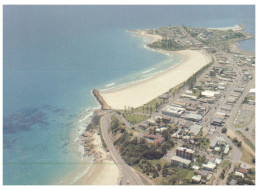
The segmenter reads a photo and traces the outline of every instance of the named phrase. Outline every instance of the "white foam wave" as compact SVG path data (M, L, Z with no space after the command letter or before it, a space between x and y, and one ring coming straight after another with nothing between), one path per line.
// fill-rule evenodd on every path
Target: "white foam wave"
M155 68L152 68L147 70L143 72L142 73L144 74L149 72L155 70Z
M117 83L109 83L111 84L107 84L106 87L109 87L115 85Z

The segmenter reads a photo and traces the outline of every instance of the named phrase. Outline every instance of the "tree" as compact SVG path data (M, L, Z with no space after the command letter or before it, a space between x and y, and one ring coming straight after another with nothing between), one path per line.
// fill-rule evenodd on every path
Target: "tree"
M225 127L223 128L222 129L222 133L226 133L227 132L227 128Z
M246 131L250 130L248 129L250 128L246 127Z
M157 163L157 170L160 171L161 169L161 164L159 163Z
M233 140L233 143L238 143L238 140L236 136Z
M255 163L255 158L254 159L253 157L252 162Z
M242 143L240 140L237 144L238 147L241 147Z

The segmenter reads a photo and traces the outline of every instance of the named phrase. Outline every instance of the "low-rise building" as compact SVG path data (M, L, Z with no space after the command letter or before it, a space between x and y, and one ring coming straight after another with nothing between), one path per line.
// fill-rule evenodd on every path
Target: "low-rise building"
M183 112L184 114L185 109L183 108L178 107L174 106L166 106L166 107L162 109L162 114L163 114L176 117L180 117Z
M191 161L180 157L178 156L173 156L171 159L171 164L175 166L181 166L179 167L189 168L191 164Z
M209 163L205 164L202 164L202 168L209 171L214 171L214 170L216 167L216 163L207 162Z
M191 125L190 128L190 130L188 134L192 135L193 136L197 136L201 130L202 128L202 126L194 124L195 125Z
M198 122L202 120L202 115L194 113L188 112L190 113L186 113L183 115L183 119L184 118L188 120Z
M199 183L201 180L201 175L196 175L192 177L192 182L197 183Z
M244 178L244 174L240 172L236 171L235 174L235 176L238 176Z
M225 148L223 153L227 155L230 149L228 143L225 147Z

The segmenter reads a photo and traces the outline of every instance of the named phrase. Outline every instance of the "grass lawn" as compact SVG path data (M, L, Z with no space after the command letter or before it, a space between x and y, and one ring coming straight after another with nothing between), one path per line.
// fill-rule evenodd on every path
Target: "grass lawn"
M230 162L229 160L228 160L224 160L221 166L225 171L229 166Z
M244 142L254 151L255 151L255 145L247 138L246 137L246 136L242 134L239 130L236 130L237 133L242 137Z
M124 115L124 116L127 120L129 122L132 124L136 124L141 122L149 118L149 116L137 114L127 113L125 114Z
M242 156L241 160L245 162L250 164L255 165L252 161L252 159L255 157L251 154L242 146L241 148L240 146L240 149L243 155Z

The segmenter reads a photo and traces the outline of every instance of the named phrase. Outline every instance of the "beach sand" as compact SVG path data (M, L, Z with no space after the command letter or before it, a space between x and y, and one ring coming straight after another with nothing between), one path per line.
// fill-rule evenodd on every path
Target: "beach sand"
M119 172L117 165L113 162L115 161L108 160L104 160L100 162L94 162L93 164L85 175L84 175L74 184L77 185L117 185L118 180Z
M117 89L104 91L100 91L100 94L108 105L113 109L123 109L128 106L134 108L142 106L160 95L167 92L172 88L185 81L204 66L211 62L211 58L207 52L200 50L182 50L171 52L169 51L165 52L173 55L178 54L184 57L184 60L180 63L171 68L166 71L146 80L139 82Z
M101 139L97 132L95 132L90 135L93 139L92 143L93 147L95 160L94 162L86 174L81 177L75 184L82 185L117 185L119 174L119 170L116 164L112 160L108 160L107 157L108 156L102 145Z

